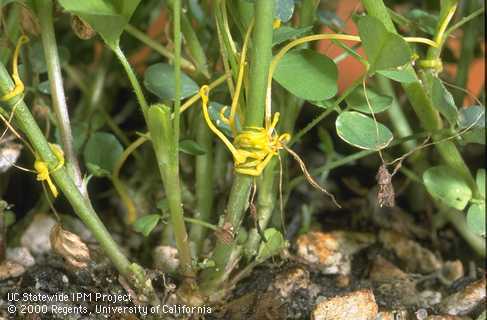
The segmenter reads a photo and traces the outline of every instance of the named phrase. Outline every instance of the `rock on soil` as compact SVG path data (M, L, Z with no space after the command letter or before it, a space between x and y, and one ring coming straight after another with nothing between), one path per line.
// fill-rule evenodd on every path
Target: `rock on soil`
M35 255L45 253L51 250L50 237L50 233L52 228L56 225L56 221L50 216L46 214L42 213L34 216L33 220L22 236L21 241L22 246L27 248Z
M484 276L483 278L472 283L468 285L462 290L451 295L443 299L440 306L440 311L449 315L467 315L476 308L482 301L485 305L486 293L486 279Z
M15 278L21 276L25 271L25 267L18 263L7 260L0 264L0 281L2 281L11 278Z
M35 260L28 249L25 247L17 247L15 248L8 248L6 254L6 258L11 261L15 262L27 268L35 265Z
M351 271L351 261L353 254L365 248L375 242L375 238L373 234L355 232L335 231L326 233L317 231L313 231L300 236L297 240L297 252L298 256L307 262L315 266L324 274L334 274L349 275Z
M441 260L436 257L432 252L418 243L398 233L385 230L381 230L379 234L379 239L385 248L393 251L396 255L405 265L405 271L421 273L431 273L441 268L442 264Z
M366 289L353 292L347 294L326 299L318 303L312 313L312 320L341 320L345 319L350 320L375 320L378 313L378 308L373 293L370 289Z

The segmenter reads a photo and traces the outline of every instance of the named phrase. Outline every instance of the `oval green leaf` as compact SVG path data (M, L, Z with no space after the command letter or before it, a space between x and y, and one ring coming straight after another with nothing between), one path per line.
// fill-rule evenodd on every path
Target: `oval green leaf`
M282 234L277 229L273 228L269 228L264 231L264 236L266 240L261 242L257 255L256 260L261 262L273 256L278 254L286 247L286 243Z
M105 170L111 173L116 163L120 157L123 152L123 147L114 135L110 133L100 132L95 132L89 139L85 147L84 152L84 159L87 164L91 164L98 167L102 170Z
M308 101L312 104L320 108L326 109L336 107L336 101L333 99L327 99L329 100L315 101Z
M141 233L146 237L148 236L157 225L161 217L160 215L156 214L149 214L151 215L146 215L141 217L137 219L133 226L135 231Z
M334 96L337 92L337 68L335 64L331 59L312 50L307 49L288 52L279 62L274 75L274 79L291 93L300 98L307 100L319 101L328 99Z
M141 0L119 0L115 1L99 0L85 0L81 1L65 0L59 0L60 5L66 10L73 14L80 16L84 20L100 35L108 46L112 49L118 48L120 36L127 25L133 13L139 4Z
M476 178L476 182L480 195L485 199L486 179L486 170L484 169L480 169L477 171Z
M174 100L175 93L174 70L174 66L163 63L158 63L153 65L152 65L145 71L144 78L144 85L148 90L159 97L162 101ZM181 77L181 100L197 93L199 89L198 85L188 76L182 72Z
M287 26L283 26L273 31L273 45L276 45L291 39L293 39L304 36L312 31L312 26L300 28L295 28Z
M470 200L472 196L472 192L467 183L464 179L447 166L436 166L425 171L423 175L423 181L427 189L431 196L448 206L459 210L463 210Z
M401 36L387 31L387 30L379 19L369 16L364 16L358 21L359 34L370 65L369 72L372 73L378 70L390 69L404 65L411 61L411 51L408 44Z
M486 220L485 203L481 204L472 204L469 208L467 215L467 224L472 231L476 234L485 237L486 233Z
M415 75L411 70L403 69L398 69L394 70L381 70L377 71L377 73L394 81L407 84L410 83L417 81L417 79Z
M470 128L485 128L485 107L483 106L474 105L466 108L461 108L459 112L458 123L461 129Z
M455 104L453 97L443 84L437 77L432 77L432 87L431 92L433 104L436 109L446 118L450 125L454 125L458 119L458 110Z
M290 20L293 14L295 3L294 5L294 0L276 0L276 18L280 19L284 23Z
M346 99L347 104L350 108L366 113L379 113L384 111L388 109L391 105L393 101L392 97L381 95L369 89L366 90L367 95L367 99L366 99L363 88L360 87L353 91ZM369 105L367 102L368 99Z
M481 106L472 106L465 108L461 108L459 111L458 124L461 129L470 129L462 135L463 142L468 143L474 143L481 144L485 145L486 141L485 126L485 107Z
M230 126L221 119L221 111L225 106L217 102L211 102L208 109L210 117L213 123L228 137L233 137L233 134L231 130ZM227 119L230 115L230 108L226 107L223 114ZM240 124L238 116L235 119L235 125L238 131L240 129Z
M379 150L387 147L393 138L393 134L388 128L365 115L354 111L349 112L342 112L336 120L336 129L337 133L342 140L358 148L369 150Z
M187 139L185 140L180 141L179 146L180 151L187 154L196 156L203 155L207 152L206 151L200 144L193 140Z

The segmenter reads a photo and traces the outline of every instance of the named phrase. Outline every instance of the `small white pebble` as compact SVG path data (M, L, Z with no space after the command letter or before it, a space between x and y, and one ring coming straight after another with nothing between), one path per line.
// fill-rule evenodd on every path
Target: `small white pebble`
M69 282L69 278L65 275L63 275L62 278L63 283L68 284Z

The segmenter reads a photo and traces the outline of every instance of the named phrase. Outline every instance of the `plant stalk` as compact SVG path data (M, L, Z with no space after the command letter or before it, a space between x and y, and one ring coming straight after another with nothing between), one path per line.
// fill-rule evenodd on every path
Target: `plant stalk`
M66 158L66 164L69 173L71 173L78 188L85 197L87 197L87 191L83 184L79 164L75 153L67 104L65 95L61 70L61 66L55 36L53 20L53 4L52 0L35 0L34 2L41 29L41 37L46 61L53 108L56 117L63 150Z
M160 134L154 131L155 126L150 126L149 109L148 104L136 75L122 51L119 47L115 48L114 52L124 68L131 84L134 90L139 104L142 110L145 120L148 125L159 166L161 176L167 195L171 217L171 223L173 228L179 255L182 274L189 277L193 277L192 266L192 262L187 233L184 221L184 216L182 208L180 180L179 179L179 125L180 119L181 65L181 46L180 23L180 12L175 12L174 18L175 28L174 32L175 40L175 54L174 58L176 90L175 94L174 113L174 121L170 128L165 128L171 132L171 134L167 134L162 141ZM175 9L180 8L180 1L177 1L179 4L175 4ZM160 147L160 144L165 144L165 147Z
M147 124L147 112L149 107L144 95L141 87L136 75L126 57L120 47L116 47L113 51L121 63L128 77L134 91L136 95L137 100L140 106L146 122Z
M195 184L197 218L204 221L210 221L212 217L214 190L214 183L213 174L214 170L213 161L214 161L213 150L212 135L205 122L201 117L198 117L199 120L198 124L196 140L206 151L204 155L197 156L195 161L196 163ZM207 228L205 228L200 225L191 225L190 238L195 245L195 256L197 256L201 250L207 233Z
M276 190L275 186L276 166L279 160L274 158L268 165L264 171L261 179L258 185L258 191L256 207L257 217L253 218L261 230L264 230L267 226L274 210L276 201ZM244 250L244 254L248 260L255 256L262 240L257 228L253 227L250 231Z
M480 30L483 30L483 28L479 28L477 24L471 22L464 26L462 41L462 47L460 55L460 59L458 60L457 73L455 81L456 86L463 88L466 87L471 63L474 57L474 53L477 41L477 38ZM465 95L465 92L460 90L456 90L453 96L454 96L455 102L457 106L462 107ZM465 4L467 14L475 12L477 8L478 4L476 1L467 1Z
M131 264L119 248L102 222L94 211L89 202L81 193L64 166L51 174L56 184L61 190L73 208L75 212L92 233L114 265L123 277L131 278L132 274L130 268ZM55 168L58 162L41 130L35 121L29 110L21 98L14 98L2 104L7 112L11 112L13 108L16 104L14 116L15 125L24 133L35 152L38 157L47 163L50 170ZM0 96L10 92L14 86L12 81L7 71L3 65L0 65Z
M245 126L262 126L264 118L264 108L267 88L267 84L269 68L272 56L272 40L273 30L272 25L274 17L274 1L262 0L255 1L255 25L252 37L252 45L250 55L250 63L249 82L247 106L245 117L246 121ZM210 293L220 288L221 284L225 281L229 274L229 269L233 266L229 266L230 259L236 245L235 240L230 243L225 243L219 238L212 258L215 262L215 267L204 270L201 276L202 277L201 288L205 293ZM238 174L236 174L230 195L224 222L231 225L233 233L238 234L243 215L248 203L248 199L250 188L252 181L252 177Z

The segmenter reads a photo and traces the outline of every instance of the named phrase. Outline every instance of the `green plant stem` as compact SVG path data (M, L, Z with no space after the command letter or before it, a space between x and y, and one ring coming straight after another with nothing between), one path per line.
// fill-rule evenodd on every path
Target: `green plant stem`
M181 104L180 100L181 94L181 44L182 40L181 33L181 0L173 0L173 16L174 50L175 54L174 65L174 73L175 71L174 80L175 84L174 103L174 119L173 123L174 131L174 142L177 151L178 149L180 133L180 114ZM177 157L177 163L179 162Z
M39 22L42 31L41 36L47 67L49 81L53 108L56 118L62 145L66 160L66 165L69 171L72 175L77 186L83 195L87 197L87 191L83 184L78 161L75 153L67 104L64 91L63 80L61 71L61 67L55 35L53 21L53 4L52 0L35 0L34 2L36 9Z
M388 114L393 126L396 133L398 137L403 137L411 135L413 132L399 104L398 100L391 82L388 78L378 74L376 77L377 83L382 93L383 93L393 98L392 104L388 110ZM408 151L413 149L416 145L415 141L411 140L404 144L404 151Z
M477 43L477 39L478 35L481 30L475 23L470 23L465 25L462 39L462 47L458 63L457 70L457 74L455 80L455 85L464 89L466 86L471 63L474 57L474 51ZM463 106L464 96L465 98L465 92L461 90L456 90L453 95L457 106ZM477 5L477 1L467 1L465 4L467 13L475 12Z
M146 100L139 82L136 75L131 66L120 47L116 47L113 51L121 63L124 69L135 92L137 100L140 106L147 123L147 118L148 104Z
M180 104L180 90L181 76L180 63L181 43L180 28L175 29L175 39L179 39L175 49L175 55L176 87L173 129L170 135L166 135L171 139L161 142L167 144L166 148L156 147L156 143L162 143L158 141L152 141L158 162L161 175L168 199L171 216L171 223L173 228L179 255L182 274L191 278L193 277L191 254L188 241L188 237L184 221L184 216L182 208L181 194L181 190L179 178L179 154L178 150L179 140ZM133 88L147 124L149 124L148 112L149 108L141 87L133 70L125 56L118 46L113 51L122 64L125 70ZM150 130L152 139L160 139L159 135ZM180 20L176 18L180 14L175 14L175 23ZM167 157L167 162L160 160ZM166 155L164 150L170 150ZM160 165L165 162L168 165Z
M166 191L166 196L168 201L171 220L171 224L173 229L180 260L181 273L185 276L192 278L194 276L192 262L191 252L188 239L189 239L184 221L184 215L182 207L181 192L181 187L179 175L178 163L170 161L168 166L162 170L164 171L164 186Z
M261 230L265 229L270 221L276 205L276 190L282 191L280 185L278 190L275 182L278 175L282 175L281 169L287 158L286 154L282 153L280 159L274 158L268 165L262 175L262 177L258 184L258 191L256 209L257 215L256 222ZM297 98L293 95L285 91L278 91L277 93L281 98L279 102L282 121L279 126L279 131L293 134L296 120L303 104L303 100ZM316 11L319 1L315 0L304 0L301 5L299 15L299 26L303 27L312 25L315 19ZM244 254L248 260L255 256L262 240L257 228L253 227L249 232L249 235L244 248ZM275 170L279 159L279 170ZM280 215L278 219L282 220L284 218ZM330 113L325 113L324 117ZM279 183L283 182L279 178ZM278 197L282 197L281 193ZM284 208L279 209L284 210Z
M314 21L316 13L317 6L319 5L320 1L318 0L304 0L301 2L301 6L299 14L299 22L301 27L304 27L312 25Z
M203 75L206 79L210 79L208 68L206 55L202 46L198 38L196 33L193 28L191 22L188 18L186 14L182 14L180 18L181 20L181 30L185 40L186 46L197 68L197 72ZM175 0L168 0L169 7L173 7L175 3Z
M212 217L214 190L214 183L213 174L214 170L213 161L214 161L213 150L212 135L205 122L201 117L198 117L199 121L196 136L196 140L205 150L205 154L196 157L195 187L196 199L196 206L197 218L204 221L210 221ZM195 255L196 257L201 250L207 233L206 229L199 225L192 225L190 232L190 238L195 246Z
M142 32L130 24L126 26L125 31L152 49L168 59L173 60L174 58L174 53L169 50L156 41L152 39ZM196 71L195 66L189 61L181 57L181 67L185 70L192 72Z
M204 220L192 218L185 217L184 219L185 221L194 224L192 225L196 225L215 231L219 230L218 229L218 227L210 223L205 222Z
M182 209L180 177L179 176L179 148L181 104L180 100L181 92L181 44L182 40L181 33L181 0L174 0L173 9L174 49L175 57L174 61L175 79L174 114L173 127L174 143L173 151L169 156L169 164L167 168L166 175L167 182L165 183L171 215L171 220L174 230L178 251L180 258L182 273L187 276L194 276L192 266L192 261L187 232L184 220L184 214Z
M262 0L255 1L255 25L252 37L252 45L250 55L249 92L245 117L246 121L245 126L262 126L264 115L264 108L267 86L268 72L272 56L272 37L273 31L272 24L274 16L274 1ZM235 240L228 244L220 240L218 240L212 259L215 261L215 267L204 270L201 276L202 277L201 288L205 293L210 293L218 289L228 276L230 267L228 264L235 247ZM252 177L236 174L230 195L226 213L224 221L232 226L234 232L238 233L244 211L247 205L250 188L252 181Z
M424 128L429 131L435 131L443 127L439 113L435 108L427 90L420 81L412 67L408 67L407 70L416 76L417 81L402 85L405 91L415 112ZM472 190L477 194L477 188L474 180L470 172L454 143L450 141L444 141L444 142L434 145L444 160L451 168L459 173L468 183ZM382 0L362 0L365 8L370 15L379 19L385 26L388 31L398 34L388 13L387 9ZM427 55L427 59L434 59L439 58L441 52L441 48L429 48ZM440 20L438 24L441 27L443 21ZM433 137L438 141L442 137ZM443 12L449 11L442 7ZM445 14L440 14L440 17L445 17ZM424 71L428 73L433 71Z
M113 239L95 212L87 199L82 195L64 166L51 174L56 184L61 190L73 208L75 212L89 229L102 248L119 272L127 278L131 278L130 263ZM3 104L7 112L11 112L14 105L16 105L14 116L15 125L24 133L38 157L47 163L50 170L54 169L58 162L42 132L33 117L29 110L21 98L15 98ZM0 96L4 95L14 87L13 83L4 66L0 64ZM144 278L144 275L138 275L139 279Z
M275 207L276 197L275 179L276 173L275 169L279 159L274 158L268 165L264 171L261 179L258 185L258 191L256 208L257 214L257 222L261 230L264 230L268 224ZM244 254L248 260L249 260L256 255L261 241L262 240L257 228L253 227L250 231L244 250Z

